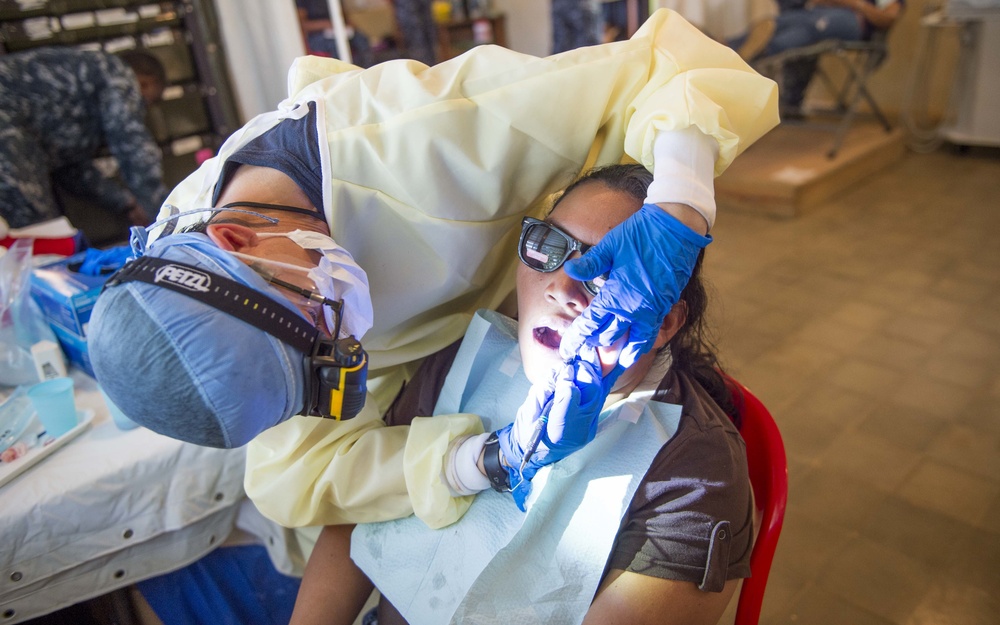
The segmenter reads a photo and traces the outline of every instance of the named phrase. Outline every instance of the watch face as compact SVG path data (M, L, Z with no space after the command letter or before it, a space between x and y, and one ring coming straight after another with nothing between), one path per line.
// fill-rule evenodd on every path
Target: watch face
M483 465L487 477L493 489L499 492L510 492L510 479L507 469L505 469L497 433L493 431L484 444Z

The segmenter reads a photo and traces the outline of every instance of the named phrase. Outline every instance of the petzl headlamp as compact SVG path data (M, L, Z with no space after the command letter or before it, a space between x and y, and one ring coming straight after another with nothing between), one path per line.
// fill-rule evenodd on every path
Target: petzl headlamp
M338 339L342 315L342 302L333 302L337 320L332 338L323 336L316 328L287 306L252 288L223 276L184 263L145 256L128 263L105 283L105 289L129 281L140 281L177 292L220 310L269 334L304 353L304 405L299 414L341 420L351 419L359 413L365 402L368 360L362 345L352 336Z

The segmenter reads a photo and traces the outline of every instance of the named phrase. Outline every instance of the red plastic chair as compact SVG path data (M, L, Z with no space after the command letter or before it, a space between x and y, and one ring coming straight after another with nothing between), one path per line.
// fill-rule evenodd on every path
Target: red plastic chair
M760 529L753 547L750 561L751 577L744 580L737 603L735 625L757 625L770 568L782 526L787 502L787 460L781 435L769 411L746 387L729 378L735 404L742 418L740 430L746 443L749 475L755 498L755 504L760 521Z

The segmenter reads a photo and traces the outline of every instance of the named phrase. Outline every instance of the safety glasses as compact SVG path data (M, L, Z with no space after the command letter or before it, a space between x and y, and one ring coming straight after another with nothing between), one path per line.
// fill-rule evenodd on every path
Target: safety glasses
M551 224L534 218L526 217L522 220L522 228L518 248L518 255L521 262L533 270L545 273L553 272L560 268L573 252L578 251L583 255L591 246L580 242ZM592 295L597 295L606 278L600 277L583 283L584 288Z
M332 307L339 317L341 302L323 296L313 280L308 274L308 269L296 265L249 255L233 251L229 253L246 263L269 283L281 289L285 298L298 308L307 314L318 327L324 318L323 307Z

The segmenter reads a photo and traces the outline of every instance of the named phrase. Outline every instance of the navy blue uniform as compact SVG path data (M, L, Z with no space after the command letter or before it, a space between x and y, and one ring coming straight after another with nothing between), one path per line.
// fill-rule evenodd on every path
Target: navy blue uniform
M125 214L136 202L151 216L155 215L166 195L161 173L161 152L144 124L144 105L135 76L129 67L117 57L101 52L62 48L41 48L0 57L0 213L11 227L18 228L61 216L51 186L52 179L71 192L94 200L114 213ZM93 166L92 161L105 144L118 162L121 177L128 189L105 177Z
M581 47L595 45L601 43L601 32L603 24L597 3L593 0L552 0L551 7L553 45L552 52L554 54Z

